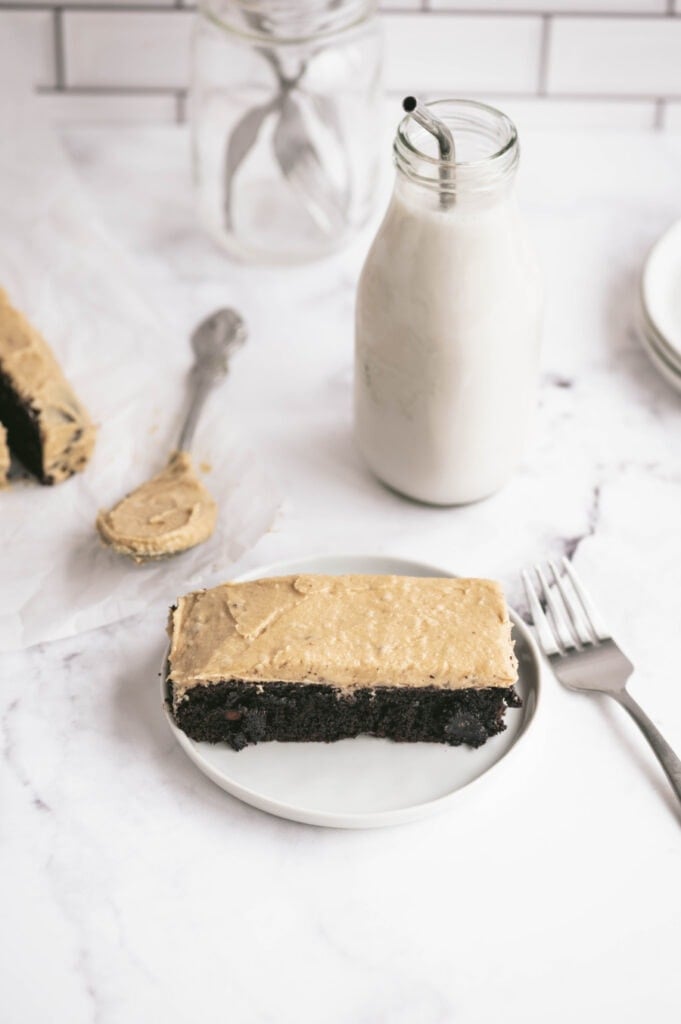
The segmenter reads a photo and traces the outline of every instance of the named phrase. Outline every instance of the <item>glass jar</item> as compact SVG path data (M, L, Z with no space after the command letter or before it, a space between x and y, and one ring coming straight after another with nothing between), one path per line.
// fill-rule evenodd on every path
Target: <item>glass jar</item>
M381 48L374 0L202 0L196 24L191 95L193 165L201 221L213 237L238 258L290 263L321 256L341 247L366 220L371 211L377 182L377 165L380 147Z
M541 293L538 269L514 195L514 179L519 157L517 130L501 111L474 101L444 100L426 106L451 130L455 145L455 160L442 161L434 138L409 115L400 122L393 147L397 173L393 198L366 260L359 283L356 313L355 424L357 442L373 472L392 488L421 501L437 504L469 503L490 495L507 481L521 457L536 396L539 348Z

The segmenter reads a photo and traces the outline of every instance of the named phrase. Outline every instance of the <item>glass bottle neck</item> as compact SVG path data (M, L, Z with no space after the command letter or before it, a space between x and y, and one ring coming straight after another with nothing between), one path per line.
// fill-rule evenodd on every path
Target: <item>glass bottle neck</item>
M441 160L436 139L407 114L398 127L393 147L399 188L416 201L420 198L430 206L444 210L460 205L484 205L507 195L511 189L519 158L517 130L508 117L495 108L470 100L441 100L427 105L433 114L448 126L454 136L456 157L453 162Z
M225 27L258 43L298 43L346 31L365 21L375 13L378 0L307 0L303 3L298 0L199 0L199 8L202 14Z

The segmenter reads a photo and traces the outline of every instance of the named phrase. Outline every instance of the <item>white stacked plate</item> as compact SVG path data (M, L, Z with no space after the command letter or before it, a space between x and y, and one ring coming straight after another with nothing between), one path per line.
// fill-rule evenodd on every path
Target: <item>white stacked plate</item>
M674 389L681 393L681 221L677 221L658 241L651 250L644 265L641 278L638 331L644 348L653 365Z

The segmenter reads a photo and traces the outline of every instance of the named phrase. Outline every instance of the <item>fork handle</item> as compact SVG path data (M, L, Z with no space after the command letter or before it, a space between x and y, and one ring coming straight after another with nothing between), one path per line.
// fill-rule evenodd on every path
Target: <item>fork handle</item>
M681 761L647 715L626 689L610 694L627 710L636 723L647 740L661 765L679 801L681 802Z

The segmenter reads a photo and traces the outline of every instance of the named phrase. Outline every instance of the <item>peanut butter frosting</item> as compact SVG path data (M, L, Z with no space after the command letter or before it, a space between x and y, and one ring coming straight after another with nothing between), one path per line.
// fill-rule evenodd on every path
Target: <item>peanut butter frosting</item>
M202 543L210 537L214 530L217 514L216 503L196 475L190 456L187 452L174 452L164 470L129 494L111 510L100 512L95 523L102 539L116 551L130 556L139 562L181 552Z
M8 483L7 476L10 466L10 454L7 442L7 436L5 428L0 423L0 488L6 487Z
M75 395L46 341L21 312L12 306L5 292L0 288L0 371L21 403L27 407L39 430L42 452L42 480L48 483L56 483L83 469L91 457L95 441L95 428L87 412ZM11 426L9 432L10 447L14 445Z
M236 679L253 682L324 683L343 691L376 686L465 688L510 687L517 679L510 620L500 585L489 580L359 575L293 575L225 585L185 595L171 612L169 670L175 706L192 687Z

